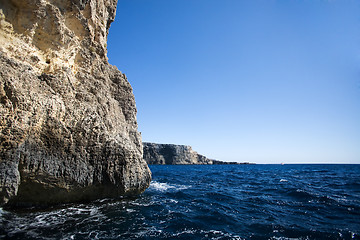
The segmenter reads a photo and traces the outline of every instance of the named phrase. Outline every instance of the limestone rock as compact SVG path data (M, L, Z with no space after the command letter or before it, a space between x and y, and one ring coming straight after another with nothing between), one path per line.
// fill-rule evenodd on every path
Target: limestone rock
M197 153L197 152L192 149L192 147L184 145L164 144L151 143L147 143L143 143L144 158L148 164L157 164L161 165L162 164L167 165L190 164L213 164L213 160L209 159L206 157Z
M115 17L117 0L0 0L0 205L41 205L91 200L106 197L117 197L121 195L140 193L148 187L151 179L151 173L143 157L143 149L140 134L137 129L136 106L132 88L125 75L107 62L106 49L107 35L111 23Z
M193 150L191 146L170 144L163 144L144 142L143 145L143 154L144 158L148 164L155 165L179 165L186 164L209 165L228 165L249 164L253 164L255 163L243 162L230 162L217 160L208 158L200 154Z

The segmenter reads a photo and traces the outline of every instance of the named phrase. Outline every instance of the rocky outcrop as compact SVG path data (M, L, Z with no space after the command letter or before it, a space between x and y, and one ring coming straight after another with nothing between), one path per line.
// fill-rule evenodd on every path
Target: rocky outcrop
M197 153L196 151L192 150L192 147L184 145L165 144L149 143L144 142L143 145L144 158L148 164L156 164L161 165L163 164L168 165L191 164L213 164L213 160L209 159L206 157Z
M148 164L153 165L181 165L185 164L210 165L227 165L250 164L254 164L247 162L229 162L210 159L200 154L193 150L191 146L170 144L163 144L144 142L143 145L143 154L144 158Z
M256 163L244 162L230 162L226 161L212 160L212 164L215 165L245 165L250 164L254 164Z
M115 17L117 0L8 0L0 2L0 205L41 205L90 200L106 197L117 197L121 195L140 193L148 187L151 177L150 171L142 156L143 150L140 134L137 130L136 107L132 89L125 75L108 63L106 55L106 46L108 30Z

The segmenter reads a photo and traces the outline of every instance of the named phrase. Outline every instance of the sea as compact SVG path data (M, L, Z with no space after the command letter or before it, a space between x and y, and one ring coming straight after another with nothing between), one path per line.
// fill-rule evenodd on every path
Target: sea
M0 239L202 239L272 239L276 240L299 239L360 239L360 165L318 165L314 164L302 165L156 165L150 166L153 178L150 187L137 198L105 199L86 204L71 204L48 209L7 210L0 209Z

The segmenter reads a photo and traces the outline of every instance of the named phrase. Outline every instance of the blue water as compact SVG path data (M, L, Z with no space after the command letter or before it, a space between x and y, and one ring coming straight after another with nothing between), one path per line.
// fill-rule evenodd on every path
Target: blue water
M32 211L14 212L0 210L0 239L276 239L280 240L291 239L360 239L360 165L215 165L213 166L151 166L153 178L150 188L138 198L117 200L106 199L89 204L74 204L39 212Z

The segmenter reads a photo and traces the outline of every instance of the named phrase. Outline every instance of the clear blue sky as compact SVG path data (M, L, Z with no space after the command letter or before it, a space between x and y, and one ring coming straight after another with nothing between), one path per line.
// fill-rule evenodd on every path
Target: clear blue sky
M360 1L342 0L262 0L119 0L116 19L111 27L108 42L108 53L109 61L127 75L134 91L138 112L137 118L143 141L191 145L193 149L210 158L228 161L267 163L360 163Z

